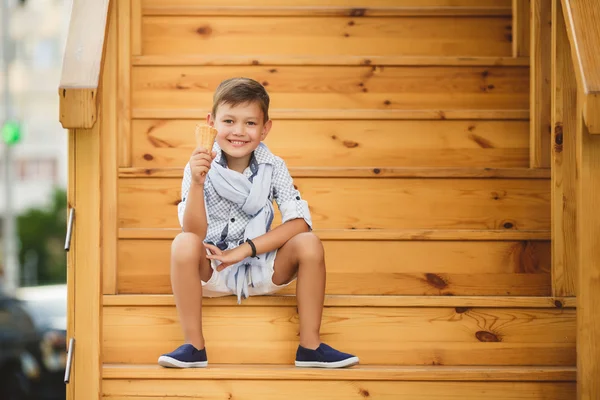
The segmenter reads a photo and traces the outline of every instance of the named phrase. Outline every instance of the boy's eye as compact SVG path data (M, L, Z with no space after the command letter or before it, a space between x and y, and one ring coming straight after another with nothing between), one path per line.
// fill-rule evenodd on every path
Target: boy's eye
M248 124L251 125L256 125L256 123L251 121L249 121Z
M228 123L233 123L233 121L231 119L227 119L222 122L224 122L230 124Z

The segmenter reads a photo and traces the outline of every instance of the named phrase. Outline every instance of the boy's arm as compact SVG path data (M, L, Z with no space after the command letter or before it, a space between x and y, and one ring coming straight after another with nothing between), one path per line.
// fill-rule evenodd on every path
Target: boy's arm
M207 222L204 195L204 186L192 183L186 200L186 205L183 217L183 222L182 227L184 232L191 232L196 234L203 240L205 239L207 232Z
M207 233L207 220L204 197L204 185L198 184L193 181L190 165L185 166L182 184L182 201L178 206L180 223L184 232L189 232L194 233L204 240Z
M256 247L257 254L263 254L280 248L289 240L296 235L303 232L308 232L310 228L303 218L297 218L286 222L263 235L260 236L252 240ZM252 250L249 244L245 242L244 246L246 246L249 251L248 256L252 255Z

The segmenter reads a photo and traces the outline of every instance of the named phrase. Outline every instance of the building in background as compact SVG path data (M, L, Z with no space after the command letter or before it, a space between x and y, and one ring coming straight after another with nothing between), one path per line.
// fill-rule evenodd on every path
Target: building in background
M11 7L11 24L10 28L12 40L15 45L14 58L10 68L10 84L13 102L13 112L22 125L22 139L13 149L13 166L14 178L12 194L14 212L18 214L28 208L46 205L51 199L52 190L56 187L67 188L67 133L58 122L58 89L61 72L63 52L66 40L72 0L9 0ZM5 198L3 192L0 196L0 216L5 208ZM0 172L1 186L4 192L3 176ZM2 95L0 97L0 109L4 108ZM3 86L0 80L0 91ZM0 161L3 155L0 151Z

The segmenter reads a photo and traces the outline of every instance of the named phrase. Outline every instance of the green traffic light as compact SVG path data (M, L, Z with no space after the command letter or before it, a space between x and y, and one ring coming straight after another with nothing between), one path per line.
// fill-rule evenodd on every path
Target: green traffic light
M13 145L19 142L21 138L21 127L19 123L15 121L8 121L3 125L2 130L2 141L8 145Z

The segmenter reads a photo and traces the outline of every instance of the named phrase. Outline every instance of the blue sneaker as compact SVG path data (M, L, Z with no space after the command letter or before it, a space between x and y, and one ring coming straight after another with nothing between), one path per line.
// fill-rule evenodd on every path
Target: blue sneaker
M359 363L359 358L350 354L344 353L334 349L322 342L316 350L309 349L299 346L297 351L295 363L296 367L309 367L332 368L340 368L355 365Z
M174 368L194 368L207 367L208 363L207 360L206 349L198 350L191 344L184 344L172 352L161 355L158 359L158 363L160 366Z

